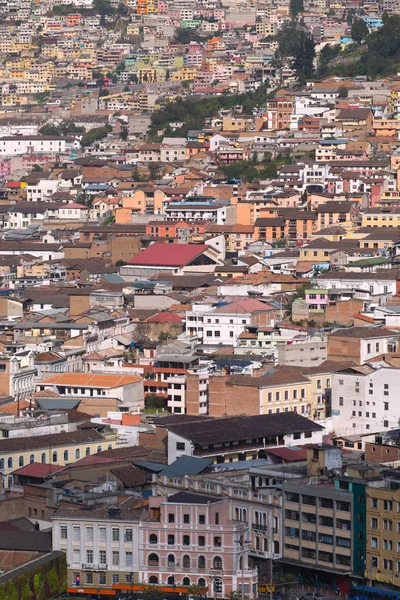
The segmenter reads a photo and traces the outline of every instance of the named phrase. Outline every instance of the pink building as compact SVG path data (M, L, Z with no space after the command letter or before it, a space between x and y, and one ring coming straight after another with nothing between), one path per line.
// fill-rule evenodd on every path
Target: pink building
M328 290L324 289L310 289L305 291L305 300L308 307L310 311L315 310L325 310L328 300Z
M2 179L6 179L10 178L11 174L11 163L10 159L2 159L4 160L0 160L0 178Z
M249 569L246 524L229 519L229 500L216 496L209 496L192 493L181 492L169 497L149 497L150 519L141 522L139 580L144 583L159 585L164 584L182 586L197 585L208 588L206 596L216 598L227 598L231 591L241 591L243 578L244 593L251 599L257 598L257 569Z

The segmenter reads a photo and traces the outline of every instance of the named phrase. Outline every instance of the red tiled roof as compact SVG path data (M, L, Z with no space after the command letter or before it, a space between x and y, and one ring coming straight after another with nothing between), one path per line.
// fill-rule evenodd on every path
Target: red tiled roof
M178 267L186 265L210 247L205 244L176 244L154 243L129 261L128 264L133 265L165 266Z
M52 474L63 469L63 467L56 465L51 465L43 463L38 463L34 462L18 469L13 472L13 474L21 475L40 478L44 478L51 474Z
M182 319L177 315L175 313L171 313L167 311L162 311L158 313L157 313L149 318L148 317L147 322L162 323L181 323Z

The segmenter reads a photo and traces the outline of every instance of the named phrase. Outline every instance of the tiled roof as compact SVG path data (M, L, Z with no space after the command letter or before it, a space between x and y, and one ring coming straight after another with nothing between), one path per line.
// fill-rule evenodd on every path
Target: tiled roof
M127 263L131 265L180 267L186 265L211 247L205 244L174 244L154 243L145 250L141 252Z
M40 381L39 385L48 385L52 384L57 385L61 385L77 387L82 386L86 387L107 388L113 388L138 382L141 378L138 376L122 375L113 375L74 373L63 373L65 374L56 375Z

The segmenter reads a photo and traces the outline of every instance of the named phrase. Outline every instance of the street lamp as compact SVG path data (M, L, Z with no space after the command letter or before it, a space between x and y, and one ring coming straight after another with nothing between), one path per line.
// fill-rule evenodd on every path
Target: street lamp
M241 600L244 600L244 560L245 544L249 544L251 540L245 540L241 539L239 540L235 540L235 543L237 543L240 545L241 553ZM247 529L245 532L247 533Z

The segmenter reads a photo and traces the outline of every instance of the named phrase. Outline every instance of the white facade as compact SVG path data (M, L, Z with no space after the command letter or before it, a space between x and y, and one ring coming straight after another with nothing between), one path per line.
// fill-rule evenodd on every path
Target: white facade
M64 153L67 147L66 143L66 139L53 137L41 136L8 136L0 138L0 156L22 155L32 153Z
M378 366L377 370L371 370L368 374L356 369L333 374L332 379L332 425L335 436L341 436L359 434L365 434L386 431L399 427L400 417L400 405L397 400L397 391L400 385L400 369Z
M203 344L210 345L220 344L225 345L233 345L237 343L238 336L245 330L246 325L250 325L251 321L251 313L247 312L239 313L233 313L229 312L225 313L220 312L214 313L212 306L199 306L193 306L191 311L187 311L186 318L187 326L187 330L190 336L197 336L201 340Z
M37 202L41 202L47 199L59 190L59 180L42 179L35 185L28 185L26 189L27 193L27 201Z
M329 274L318 277L314 282L318 287L330 290L338 289L355 290L361 290L369 293L372 295L385 295L387 294L396 295L396 282L395 277L390 278L381 277L378 275L372 278L364 278L362 273L352 273L350 277L348 273L342 277L339 275L332 278Z

